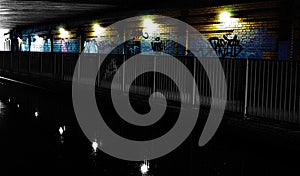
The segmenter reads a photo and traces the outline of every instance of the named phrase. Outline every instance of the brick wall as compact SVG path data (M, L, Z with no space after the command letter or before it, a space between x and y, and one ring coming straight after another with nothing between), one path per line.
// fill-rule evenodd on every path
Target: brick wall
M151 10L150 14L159 14L180 19L187 22L201 32L211 43L220 57L231 58L277 59L282 59L282 60L299 58L299 28L299 16L295 16L292 24L280 14L289 10L284 1L270 1L268 2L261 2L238 4L200 8L168 10L162 9ZM93 19L86 21L82 24L74 25L68 28L70 32L70 39L66 40L62 40L59 36L58 30L58 26L52 27L53 37L54 35L53 46L53 51L58 52L79 52L81 48L85 47L85 51L95 53L105 50L105 48L101 48L102 45L116 42L120 36L114 31L109 31L101 36L96 36L93 31ZM163 44L162 50L167 53L177 55L185 55L185 47L172 42L172 29L162 27L164 31L163 35L156 35L152 40L141 37L128 42L126 52L143 52L153 50L150 42L155 42L157 36ZM116 21L115 15L111 14L109 18L101 19L97 19L101 26L106 26ZM220 14L225 11L230 12L232 21L228 24L220 21ZM231 47L236 47L235 53L227 52ZM235 46L227 46L229 40L234 41ZM118 48L114 53L123 53L123 48ZM189 47L200 47L190 41ZM82 37L78 37L78 28L80 28ZM31 34L35 36L36 30ZM223 45L219 45L222 39Z

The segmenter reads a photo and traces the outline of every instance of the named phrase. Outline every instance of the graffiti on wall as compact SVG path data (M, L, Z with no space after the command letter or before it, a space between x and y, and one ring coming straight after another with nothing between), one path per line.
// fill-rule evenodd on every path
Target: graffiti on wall
M125 42L125 53L131 55L135 55L141 52L140 50L141 46L140 41L131 40L127 40L129 41Z
M164 47L163 42L160 38L161 37L157 37L152 41L151 42L151 46L153 51L159 52L162 51Z
M231 39L227 37L229 36L223 35L223 38L213 37L209 38L209 41L213 48L216 52L218 56L223 58L228 57L236 57L242 52L243 48L241 44L240 45L240 40L237 39L237 35L233 35L235 36Z
M66 40L62 39L61 41L60 50L62 52L78 52L79 46L78 42L75 40Z
M118 69L116 61L113 57L110 62L107 66L104 74L104 80L110 80L110 81L112 80L114 75L117 71Z

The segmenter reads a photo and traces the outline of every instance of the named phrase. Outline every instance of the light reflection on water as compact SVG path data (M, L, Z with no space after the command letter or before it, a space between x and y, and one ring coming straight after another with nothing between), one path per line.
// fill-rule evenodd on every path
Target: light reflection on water
M102 144L98 138L92 143L85 137L78 126L72 107L71 101L65 100L62 96L37 90L33 90L20 86L0 85L0 136L2 140L0 147L0 163L5 160L9 161L5 167L10 168L18 168L22 167L34 171L37 167L48 170L52 173L59 172L69 175L73 173L84 175L141 175L141 163L124 161L113 158L105 154L98 149ZM243 175L243 173L252 173L250 175L255 175L270 172L269 176L278 173L282 173L297 168L297 165L281 155L298 158L300 153L299 150L293 150L294 153L290 153L284 148L287 143L280 141L275 134L274 140L269 135L265 138L259 132L248 129L248 133L240 127L229 126L232 128L220 128L213 140L203 148L197 147L197 140L189 140L172 153L160 159L151 161L151 169L148 168L151 175L205 175L209 176L224 175ZM38 112L38 119L33 115ZM274 148L279 145L282 149ZM143 166L143 172L147 168ZM17 104L21 106L17 109ZM54 167L53 163L58 163Z

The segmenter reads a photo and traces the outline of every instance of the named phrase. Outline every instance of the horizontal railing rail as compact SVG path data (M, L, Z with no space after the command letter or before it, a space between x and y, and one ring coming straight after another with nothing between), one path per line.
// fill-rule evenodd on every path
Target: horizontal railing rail
M240 114L244 116L253 116L266 119L300 124L300 61L262 60L229 59L219 59L223 68L227 85L227 99L226 110ZM151 55L145 56L137 62L135 69L144 70L144 63L153 64L155 69L159 68L175 72L179 79L179 88L184 91L179 93L178 88L169 78L164 75L156 73L148 73L141 75L130 85L124 79L138 76L136 74L126 75L120 73L126 73L126 70L122 70L118 75L115 74L118 69L130 56L114 54L110 55L106 58L98 54L89 54L88 58L94 67L100 67L100 61L104 61L99 70L95 86L98 88L110 88L128 93L129 91L138 94L147 96L156 91L161 91L168 100L179 101L189 104L207 106L211 106L211 92L208 78L202 64L207 66L211 75L215 76L222 70L216 70L210 63L211 59L204 59L201 64L193 57L177 57L186 67L194 77L196 83L195 88L198 88L200 97L195 97L194 92L187 88L185 83L187 75L175 65L169 65L161 64L161 57L157 58ZM51 78L64 81L72 81L73 77L74 69L79 57L79 53L50 53L28 52L0 52L0 69L12 72L30 74L38 76ZM85 67L80 60L79 66L80 70L76 78L89 82L89 78L84 78ZM113 76L116 81L113 85L111 84ZM217 88L221 91L222 87Z

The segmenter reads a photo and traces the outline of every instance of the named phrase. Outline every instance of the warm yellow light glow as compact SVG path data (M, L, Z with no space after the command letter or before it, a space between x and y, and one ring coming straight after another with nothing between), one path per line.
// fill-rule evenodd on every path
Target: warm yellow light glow
M103 35L105 30L105 29L98 24L94 24L93 27L95 34L95 35L99 36L97 35Z
M225 11L221 13L219 17L220 22L227 23L225 22L230 22L231 20L231 14L229 12Z
M143 21L143 23L144 31L150 33L156 32L158 28L158 24L154 23L152 19L148 18L145 18Z
M18 36L17 40L18 38L18 47L20 47L20 49L23 42L22 39L21 40Z
M224 12L221 12L219 16L219 20L221 23L222 24L218 24L217 27L220 29L229 29L233 28L238 27L239 23L238 24L238 20L237 18L233 18L231 17L231 13L226 11L222 11Z
M61 28L59 29L60 35L60 37L64 39L67 38L69 38L69 32L64 29L65 28Z

